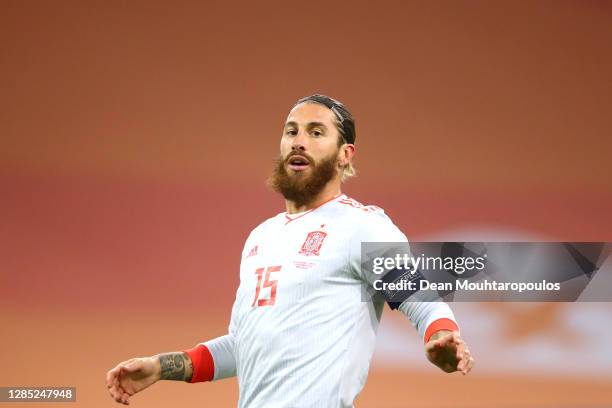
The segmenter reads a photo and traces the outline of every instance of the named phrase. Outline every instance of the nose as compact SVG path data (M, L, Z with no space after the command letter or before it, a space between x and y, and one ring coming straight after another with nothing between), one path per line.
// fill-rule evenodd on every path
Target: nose
M292 139L291 147L292 151L305 151L305 141L306 139L303 131L300 130L296 136Z

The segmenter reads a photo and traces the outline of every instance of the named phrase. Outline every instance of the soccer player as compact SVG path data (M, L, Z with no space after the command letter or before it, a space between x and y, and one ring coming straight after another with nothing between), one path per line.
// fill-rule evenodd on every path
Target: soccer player
M243 250L240 271L240 282L231 314L228 334L199 344L192 349L124 361L109 371L106 380L111 396L118 402L128 404L131 396L160 380L179 380L193 383L237 376L239 384L239 407L351 407L366 379L385 300L364 301L362 287L367 278L361 268L361 242L407 242L406 237L378 207L363 205L341 193L341 183L354 174L352 160L355 153L355 121L345 105L327 96L313 95L299 100L287 116L280 144L280 155L269 181L270 186L285 197L286 211L263 222L250 233ZM407 316L423 338L427 359L446 372L469 372L475 362L461 337L452 312L444 302L413 302L407 300L393 306Z

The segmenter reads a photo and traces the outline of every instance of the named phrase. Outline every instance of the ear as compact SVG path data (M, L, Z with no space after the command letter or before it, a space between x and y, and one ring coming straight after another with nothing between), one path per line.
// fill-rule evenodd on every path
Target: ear
M342 167L346 167L351 162L356 151L354 144L343 144L340 148L338 160L339 165Z

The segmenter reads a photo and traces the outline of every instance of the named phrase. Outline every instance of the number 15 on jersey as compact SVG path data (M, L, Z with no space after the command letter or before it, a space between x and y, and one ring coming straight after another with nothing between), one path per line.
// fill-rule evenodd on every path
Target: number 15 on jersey
M281 266L271 266L264 268L257 268L255 272L257 276L257 282L254 300L251 306L253 307L258 306L272 306L275 304L278 280L271 279L271 274L274 272L278 272L281 270ZM259 298L262 296L261 289L265 289L270 288L270 294L269 298Z

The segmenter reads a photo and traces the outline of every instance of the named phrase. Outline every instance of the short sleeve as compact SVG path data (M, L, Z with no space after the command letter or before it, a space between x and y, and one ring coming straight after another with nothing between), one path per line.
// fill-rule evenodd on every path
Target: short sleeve
M382 210L378 210L374 212L365 214L357 222L355 232L351 238L349 254L349 261L351 270L367 283L371 284L376 276L363 269L369 260L377 256L384 256L385 253L399 253L399 251L409 251L409 246L407 238ZM367 244L362 246L362 242Z

